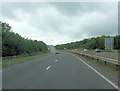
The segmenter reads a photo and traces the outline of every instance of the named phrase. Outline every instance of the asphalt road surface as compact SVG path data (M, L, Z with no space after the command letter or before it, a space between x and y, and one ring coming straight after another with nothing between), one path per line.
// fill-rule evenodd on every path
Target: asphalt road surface
M45 57L39 58L38 59L23 63L18 65L4 70L2 74L3 78L3 89L115 89L114 83L112 86L108 79L107 80L98 73L97 73L87 65L84 62L84 60L80 61L77 57L70 53L64 52L60 52L60 54L55 54L49 55Z

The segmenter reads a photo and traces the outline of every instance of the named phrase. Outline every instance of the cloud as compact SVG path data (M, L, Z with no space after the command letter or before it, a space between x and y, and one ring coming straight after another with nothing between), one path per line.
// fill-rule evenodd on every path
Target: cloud
M94 3L90 2L86 3L81 3L83 2L78 3L68 2L70 3L65 2L57 3L38 3L29 2L17 3L11 2L13 3L3 3L3 9L2 7L3 15L2 20L9 23L12 27L14 32L16 32L20 34L24 37L33 39L42 40L46 43L51 45L52 44L54 45L59 44L76 41L86 38L94 36L107 35L114 35L118 33L118 21L117 23L118 18L117 7L117 3Z

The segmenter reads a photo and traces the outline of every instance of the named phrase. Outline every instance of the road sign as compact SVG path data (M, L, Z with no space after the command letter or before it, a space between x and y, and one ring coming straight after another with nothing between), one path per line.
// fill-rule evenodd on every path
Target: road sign
M113 50L114 48L114 38L105 38L105 50Z

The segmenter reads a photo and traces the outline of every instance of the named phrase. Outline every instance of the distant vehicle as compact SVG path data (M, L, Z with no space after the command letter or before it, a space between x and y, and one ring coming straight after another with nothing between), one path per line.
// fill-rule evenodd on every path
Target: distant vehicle
M78 49L75 49L76 52Z
M95 49L95 52L101 52L101 50L99 49Z
M84 49L84 52L89 51L86 49Z
M60 54L60 52L58 50L54 53L56 54Z

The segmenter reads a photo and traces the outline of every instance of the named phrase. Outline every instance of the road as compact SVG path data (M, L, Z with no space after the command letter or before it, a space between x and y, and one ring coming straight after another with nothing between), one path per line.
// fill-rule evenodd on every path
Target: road
M113 85L98 73L96 72L83 62L78 58L72 54L70 53L64 52L60 52L60 54L55 54L49 55L45 57L39 58L38 59L23 63L16 66L11 67L3 71L2 75L3 77L3 89L115 89L115 86Z

